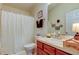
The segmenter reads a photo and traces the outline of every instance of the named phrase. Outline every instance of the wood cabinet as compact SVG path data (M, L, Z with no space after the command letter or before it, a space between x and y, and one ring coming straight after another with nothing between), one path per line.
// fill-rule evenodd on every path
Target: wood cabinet
M50 46L46 44L42 44L44 45L44 51L51 55L54 55L55 53L55 48Z
M37 41L37 55L72 55L68 53L56 48L46 44L39 41Z
M72 55L68 53L58 49L56 49L56 55Z
M44 45L42 44L45 44L39 41L37 41L37 55L47 55L46 51L45 53L44 50Z
M37 47L37 52L38 50L37 55L47 55L47 53L42 50L38 48Z
M37 41L37 48L43 49L43 43L39 41Z

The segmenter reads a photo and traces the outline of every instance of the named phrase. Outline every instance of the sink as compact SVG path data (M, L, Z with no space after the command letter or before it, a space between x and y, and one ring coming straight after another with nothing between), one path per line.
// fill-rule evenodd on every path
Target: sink
M59 46L63 47L63 41L59 39L53 38L49 40L53 45Z

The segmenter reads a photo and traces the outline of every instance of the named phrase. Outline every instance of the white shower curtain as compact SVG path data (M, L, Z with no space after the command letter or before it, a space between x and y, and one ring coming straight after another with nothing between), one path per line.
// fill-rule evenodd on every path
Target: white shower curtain
M4 50L5 49L7 54L14 54L19 52L23 50L23 47L24 45L32 42L32 39L34 35L33 36L34 32L34 21L33 17L28 16L18 13L16 13L2 10L4 11L2 11L1 24L1 31L2 33L1 46Z

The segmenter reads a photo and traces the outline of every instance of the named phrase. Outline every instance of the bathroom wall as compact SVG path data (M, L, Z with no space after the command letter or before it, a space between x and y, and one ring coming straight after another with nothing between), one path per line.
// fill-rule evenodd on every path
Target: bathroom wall
M3 4L2 3L2 8L3 10L12 11L16 13L19 13L24 14L30 16L32 16L29 14L31 13L26 10L24 10L14 7L16 6L11 6Z
M59 19L60 19L60 23L63 24L63 28L60 29L60 32L63 33L67 30L65 29L66 25L66 22L65 24L66 17L65 16L67 15L64 15L70 11L77 9L79 9L79 3L63 3L61 4L60 4L54 7L55 8L50 8L52 9L48 12L48 16L49 24L56 23L56 20ZM50 32L54 32L55 31L52 27L51 29L51 26L49 26L50 29L49 30Z
M0 23L1 21L1 12L2 4L0 4ZM1 37L1 23L0 25L0 39ZM1 47L1 38L0 40L0 49Z
M33 15L35 19L35 21L38 20L37 13L41 10L43 10L43 19L45 19L44 22L43 28L37 28L39 29L36 28L35 30L37 35L38 32L41 36L42 36L46 35L47 31L47 26L48 28L47 24L48 18L48 4L44 3L39 3L34 9L32 12ZM36 23L35 24L36 26Z

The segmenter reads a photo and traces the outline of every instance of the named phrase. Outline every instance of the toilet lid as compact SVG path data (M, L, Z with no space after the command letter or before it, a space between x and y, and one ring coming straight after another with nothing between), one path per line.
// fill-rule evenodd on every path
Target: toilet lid
M35 47L35 43L29 43L31 44L24 45L24 47Z

